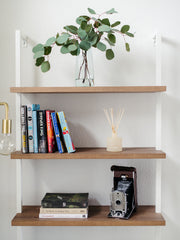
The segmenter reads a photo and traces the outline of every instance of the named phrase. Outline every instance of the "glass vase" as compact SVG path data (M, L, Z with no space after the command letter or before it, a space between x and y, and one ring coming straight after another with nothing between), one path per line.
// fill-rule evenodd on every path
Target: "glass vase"
M76 69L75 84L76 86L81 87L83 86L88 87L94 86L94 73L93 64L92 51L91 49L87 51L83 50L81 50L80 54L77 56L76 61Z

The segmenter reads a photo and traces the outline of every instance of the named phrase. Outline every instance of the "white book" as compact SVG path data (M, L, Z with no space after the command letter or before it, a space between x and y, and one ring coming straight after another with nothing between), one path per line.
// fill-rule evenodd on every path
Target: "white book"
M40 207L40 214L88 214L88 208L46 208Z
M72 218L88 218L88 214L41 214L40 212L39 217L40 218L69 218L67 219Z

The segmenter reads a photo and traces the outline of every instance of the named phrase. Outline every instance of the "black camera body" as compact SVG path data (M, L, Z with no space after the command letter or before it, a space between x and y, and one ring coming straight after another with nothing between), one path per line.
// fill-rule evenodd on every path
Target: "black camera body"
M111 198L111 203L110 212L108 216L110 217L114 217L119 218L128 219L135 210L136 210L137 206L137 187L136 180L137 182L136 175L136 170L134 167L130 167L114 166L114 164L111 168L112 171L114 171L114 185L112 189Z

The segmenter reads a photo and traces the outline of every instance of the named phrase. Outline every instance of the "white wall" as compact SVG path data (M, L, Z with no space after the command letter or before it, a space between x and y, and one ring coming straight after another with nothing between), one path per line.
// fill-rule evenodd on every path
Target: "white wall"
M105 59L104 54L97 50L93 51L95 74L95 85L153 85L155 81L155 59L153 42L152 38L157 30L163 35L163 80L168 87L168 91L163 98L163 134L162 138L163 148L167 153L167 160L163 160L163 172L162 201L163 213L168 224L161 229L161 238L157 233L157 228L153 227L82 227L48 227L23 227L23 236L25 240L40 239L59 239L59 235L64 239L84 239L106 239L118 237L140 239L179 239L179 226L178 219L180 194L177 186L178 175L180 168L178 158L179 148L178 144L180 129L178 124L179 116L179 86L178 79L180 72L178 68L179 58L179 49L180 37L178 27L179 17L178 16L179 2L175 0L169 1L148 1L136 0L103 2L78 0L65 2L54 0L48 1L36 0L5 0L1 1L0 16L1 41L0 48L1 55L0 62L0 101L6 101L10 104L11 116L15 123L14 95L9 93L9 87L15 85L14 37L15 29L20 29L24 35L29 37L29 47L22 49L21 74L22 86L74 86L74 72L75 58L68 55L59 55L56 50L51 58L52 68L50 72L43 74L33 66L31 49L34 44L45 41L52 36L65 25L72 24L76 17L87 12L87 7L91 7L100 12L114 7L120 13L113 19L120 19L122 23L131 25L132 31L136 31L136 37L130 41L131 47L131 53L125 53L121 38L115 49L116 58L110 62ZM64 110L68 118L73 139L76 146L105 146L106 138L111 133L102 109L111 106L116 109L120 106L124 106L126 110L119 132L123 139L124 146L155 146L155 106L157 94L123 94L77 95L73 94L61 95L44 95L37 96L26 95L23 99L23 103L34 102L40 103L43 108L52 108L56 110ZM138 196L140 204L154 204L155 198L155 160L61 160L48 160L40 161L28 160L23 162L23 197L24 204L40 204L40 200L47 191L90 191L91 204L109 204L109 195L112 185L112 174L109 167L114 164L133 166L137 167L138 177ZM0 224L0 239L16 239L16 228L10 226L10 221L15 213L16 209L15 161L11 160L7 157L1 157L0 165L1 187L0 207L1 211ZM0 118L3 118L4 110L0 108Z

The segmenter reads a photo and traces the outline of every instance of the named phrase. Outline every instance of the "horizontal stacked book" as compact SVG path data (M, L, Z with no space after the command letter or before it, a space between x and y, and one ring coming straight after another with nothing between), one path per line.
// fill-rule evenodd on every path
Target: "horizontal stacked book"
M21 106L21 123L22 153L52 153L58 150L59 154L65 152L71 153L75 152L75 148L73 143L71 137L67 122L65 115L63 111L57 113L53 110L40 110L40 104L31 104L29 105L25 105Z
M39 216L39 218L88 218L88 193L47 193L44 197L41 202L41 206Z

